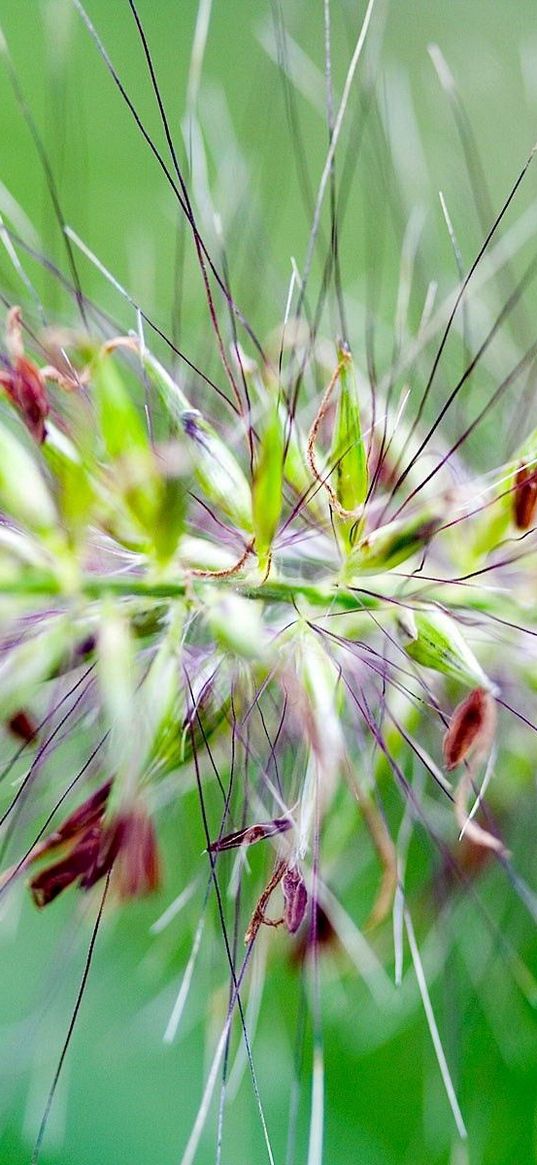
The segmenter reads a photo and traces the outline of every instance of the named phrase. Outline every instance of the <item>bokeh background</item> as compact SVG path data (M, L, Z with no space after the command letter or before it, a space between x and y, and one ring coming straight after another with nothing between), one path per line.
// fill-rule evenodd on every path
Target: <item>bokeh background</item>
M432 280L446 293L457 282L457 268L437 196L443 190L466 269L484 237L490 210L497 211L537 136L537 10L533 1L395 0L379 6L341 149L355 168L339 240L355 350L363 341L364 302L375 310L379 359L391 349L403 235L412 214L421 222L415 314ZM472 901L456 897L446 906L435 897L435 859L425 838L417 839L410 868L421 888L417 909L428 937L426 963L432 998L470 1135L468 1148L457 1142L415 986L408 981L396 1006L374 999L345 957L333 951L323 965L326 1060L326 1161L333 1165L528 1165L537 1159L536 1104L537 1058L535 1000L519 959L535 971L537 949L533 924L503 874L490 869L479 882L479 894L498 931L495 937ZM42 1165L170 1165L178 1160L193 1120L225 992L217 929L211 923L181 1030L171 1047L162 1041L193 934L180 915L158 936L150 927L205 860L195 800L166 824L166 882L159 898L107 917L42 1149ZM197 108L205 139L209 201L203 198L205 176L196 177L201 219L216 254L222 246L212 210L218 211L234 294L261 336L276 327L284 312L292 258L303 263L309 231L308 190L315 190L326 152L322 3L214 0ZM68 0L2 0L0 18L13 66L57 180L63 215L148 314L210 372L215 366L199 275L172 196L83 26ZM40 916L21 892L0 905L0 1161L27 1164L77 989L89 937L93 903L77 904L70 895ZM65 251L36 148L0 55L0 210L24 241L67 271ZM285 1162L294 1034L302 989L284 942L276 935L270 953L264 1002L255 1042L256 1065L277 1161ZM182 156L197 157L185 119L190 58L198 5L190 0L140 0L139 6ZM157 142L163 139L127 0L88 0L88 11ZM522 875L535 886L534 829L528 799L535 767L527 742L514 738L502 809L511 816L510 840ZM262 1138L246 1075L227 1118L223 1161L243 1165L265 1160ZM294 109L300 129L299 143L290 136L282 78L274 57L274 13L282 15L291 43L302 47ZM365 4L333 0L334 84L339 94ZM427 53L430 43L438 44L452 71L473 135L470 175L452 109ZM84 291L126 329L135 325L133 312L93 265L77 256ZM71 322L76 308L51 275L21 250L21 258L50 318ZM361 893L353 891L353 865L344 870L346 904L360 924L369 913L363 885L374 891L375 869L365 838L358 833L355 858ZM39 314L1 247L0 281L7 299L26 303L30 319ZM296 1162L306 1161L309 1084L306 1068L297 1131ZM530 289L514 327L534 338L535 297ZM531 215L537 191L537 171L520 193L515 216ZM58 755L67 770L83 752L76 733ZM199 1151L200 1165L214 1161L214 1120ZM375 941L391 975L390 928ZM479 164L487 179L475 199L471 181ZM474 455L485 459L491 433L483 434ZM368 84L374 76L376 96L368 112ZM506 286L495 287L498 308Z

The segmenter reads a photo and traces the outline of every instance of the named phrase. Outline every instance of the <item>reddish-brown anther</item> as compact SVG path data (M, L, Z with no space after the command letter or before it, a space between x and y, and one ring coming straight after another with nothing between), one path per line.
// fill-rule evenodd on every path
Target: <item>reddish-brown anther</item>
M49 904L66 888L76 882L85 890L90 889L114 867L115 875L114 881L119 897L125 899L143 896L157 889L160 882L160 865L156 837L152 823L144 807L138 804L123 810L106 825L104 817L112 782L107 781L66 819L58 829L50 835L32 851L29 861L33 863L51 851L61 848L69 851L60 860L45 868L31 880L30 887L35 902L41 908Z
M7 725L10 731L16 736L27 743L30 743L36 736L37 729L29 714L23 708L16 713L7 721Z
M86 889L92 886L114 865L114 884L120 898L124 900L148 895L158 889L161 879L160 861L156 836L152 822L144 807L140 803L121 811L104 831L98 859L94 867L81 881L81 886Z
M73 811L55 831L47 836L32 852L32 862L53 850L75 841L84 836L90 830L100 826L103 818L112 785L111 779L104 783Z
M522 465L518 469L515 478L515 485L513 497L514 509L514 520L517 528L524 531L529 529L533 525L537 506L537 469Z
M308 896L304 880L299 868L295 866L288 868L282 879L282 889L284 900L284 909L283 922L289 933L294 934L302 923L306 911Z
M41 444L46 436L45 420L49 412L49 405L43 376L37 366L25 356L22 335L22 316L20 307L13 307L8 314L6 328L7 344L9 356L9 367L0 374L0 383L22 415L28 429L37 442Z
M98 860L102 841L102 823L112 782L108 780L93 793L52 833L34 847L26 864L33 864L41 858L58 849L68 849L67 854L58 861L46 867L31 879L30 888L37 906L41 908L49 904L66 888L78 880L87 877L93 871Z
M46 435L45 421L49 411L48 401L45 388L37 367L25 357L18 357L8 371L0 373L0 383L5 389L13 403L19 410L29 431L38 443L43 443Z
M87 872L95 867L98 857L101 840L100 832L98 828L93 827L77 840L70 852L63 858L45 868L32 878L29 886L35 903L41 909L51 902L64 890L80 879L80 885L84 884L83 879L87 876Z
M495 726L495 703L490 693L483 689L477 688L455 708L450 724L443 741L443 753L445 766L448 771L454 769L476 751L485 753L491 744Z

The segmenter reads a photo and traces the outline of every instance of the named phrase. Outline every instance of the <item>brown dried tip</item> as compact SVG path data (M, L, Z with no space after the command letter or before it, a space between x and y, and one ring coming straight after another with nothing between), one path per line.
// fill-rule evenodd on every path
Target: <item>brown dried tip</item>
M533 525L537 506L537 468L532 469L528 466L521 465L516 473L513 499L514 509L514 520L517 528L524 531L529 529Z
M494 698L485 689L477 688L455 708L450 725L443 739L443 752L445 768L449 771L455 768L477 750L484 754L490 747L494 733L496 717Z
M282 924L283 918L271 919L265 914L271 895L282 879L287 869L287 863L283 860L277 860L272 874L266 886L258 900L246 931L244 940L246 945L254 941L261 926L262 925L277 927Z
M290 817L284 817L276 818L266 822L258 823L227 835L211 843L208 848L209 852L219 852L243 846L249 846L270 837L291 830L293 823Z

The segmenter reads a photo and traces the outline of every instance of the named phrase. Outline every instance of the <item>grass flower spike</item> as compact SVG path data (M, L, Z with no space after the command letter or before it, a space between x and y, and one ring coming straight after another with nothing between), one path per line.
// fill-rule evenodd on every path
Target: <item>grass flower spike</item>
M83 45L121 118L108 143L123 157L122 133L163 184L125 269L85 241L100 236L88 210L86 231L68 222L73 209L5 41L2 55L16 106L37 150L50 200L43 242L0 185L3 335L0 376L0 719L2 731L0 898L9 942L31 933L31 950L60 950L42 993L54 1008L82 940L88 951L48 1097L34 1071L33 1018L12 1020L21 1047L17 1067L44 1114L36 1128L31 1101L23 1126L35 1134L32 1162L54 1160L54 1113L72 1114L67 1052L98 981L122 1008L132 989L141 993L124 1037L113 1024L100 1041L143 1062L163 1032L178 1137L172 1154L163 1079L151 1090L152 1132L163 1162L403 1162L416 1144L416 1163L529 1161L520 1145L495 1157L476 1098L488 1087L472 1053L474 1024L483 1047L524 1076L520 1060L534 1044L536 905L534 848L537 447L535 421L534 234L532 153L523 152L502 194L491 196L470 123L440 48L431 49L446 118L453 114L463 147L456 167L430 153L448 188L425 216L418 204L420 137L406 77L384 64L396 12L379 4L322 4L298 44L295 5L271 4L272 24L256 24L260 92L269 70L283 105L258 110L254 141L267 137L268 191L238 148L233 97L205 83L220 17L208 0L160 44L169 6L118 5L117 27L132 32L137 53L135 86L105 9L96 24L80 0L72 0L63 32L75 56ZM172 43L181 57L186 92L182 126L158 71ZM345 1158L338 1147L338 1090L360 1111ZM359 1085L368 1060L386 1077L382 1088ZM293 253L284 216L297 195ZM114 232L130 231L118 199ZM95 963L119 969L99 981Z

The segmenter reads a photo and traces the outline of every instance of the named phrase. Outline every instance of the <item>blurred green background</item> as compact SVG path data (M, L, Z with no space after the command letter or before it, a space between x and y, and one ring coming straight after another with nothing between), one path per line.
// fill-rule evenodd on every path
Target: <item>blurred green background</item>
M399 1003L375 1002L343 955L328 955L323 967L326 1056L326 1161L333 1165L528 1165L537 1159L536 1106L537 1056L535 1014L520 987L521 967L489 932L476 905L462 899L443 909L425 960L432 996L470 1136L467 1148L457 1142L416 990L408 982ZM475 134L493 209L498 209L537 136L537 8L532 0L393 1L376 11L367 66L377 76L377 100L359 153L341 239L344 279L353 305L375 294L379 349L389 351L403 232L413 207L424 214L418 261L423 288L434 279L446 293L456 283L456 267L437 196L443 190L467 268L484 235L452 112L426 50L435 41L449 63ZM184 813L167 824L166 879L161 898L107 917L49 1124L42 1165L168 1165L179 1162L202 1088L210 1038L218 1028L225 990L218 934L210 928L179 1037L171 1047L162 1040L192 937L180 914L160 936L150 934L150 926L204 862L201 826L190 827ZM65 0L2 0L1 21L16 74L50 157L65 218L150 315L208 370L215 369L201 285L188 238L178 236L175 201L74 10ZM310 221L290 137L281 78L269 51L272 8L263 0L214 0L199 100L214 209L221 215L227 262L236 298L261 336L280 322L285 306L292 257L303 263ZM91 927L71 895L40 916L21 893L3 905L0 935L0 1161L15 1165L28 1161L79 981ZM0 210L18 233L67 271L65 253L31 135L4 68L0 70ZM279 936L271 940L266 989L254 1056L277 1163L285 1162L294 1033L301 987ZM282 3L287 33L310 57L296 101L306 171L314 191L325 155L322 3ZM140 9L179 144L197 4L186 0L140 0ZM127 87L159 144L163 141L129 7L125 0L93 0L87 7ZM479 882L479 892L501 935L535 972L537 945L531 921L497 870ZM247 1076L226 1119L223 1162L250 1165L266 1158ZM333 0L334 82L339 94L365 5ZM87 260L77 257L84 291L126 328L136 326L133 312ZM51 319L71 322L75 309L50 275L19 251ZM537 872L521 790L521 822L510 831L518 867L531 885ZM6 254L0 253L0 280L7 298L27 303L29 319L37 315ZM306 1162L309 1085L306 1067L298 1125L296 1162ZM343 871L347 907L363 923L370 903L353 894L353 869ZM362 832L355 857L374 893L375 868ZM531 761L515 741L512 780L521 789ZM434 876L434 859L425 840L418 842L413 867ZM215 254L220 246L210 206L200 203L200 216ZM537 189L537 172L521 191L516 213L531 210ZM214 1160L214 1124L211 1120L198 1157L200 1165ZM363 310L350 310L354 349L363 344ZM360 125L356 102L343 139L343 157ZM377 942L392 974L389 927ZM439 905L420 903L424 927ZM525 309L531 321L534 298L529 292ZM177 299L177 254L182 290Z

